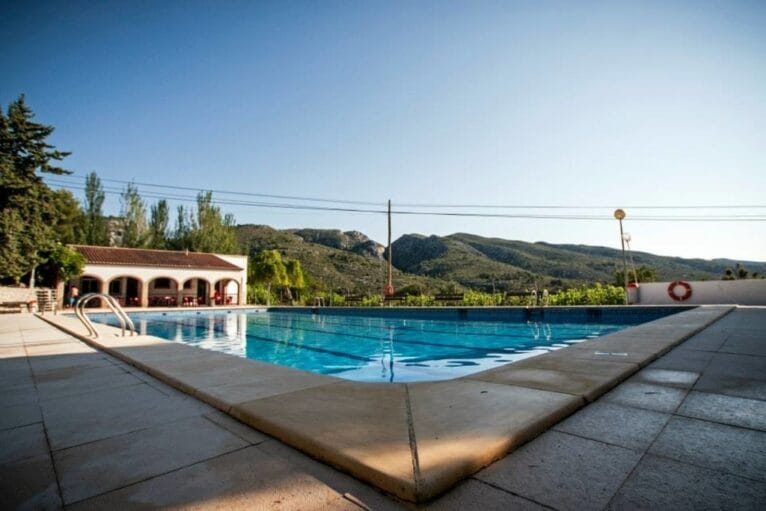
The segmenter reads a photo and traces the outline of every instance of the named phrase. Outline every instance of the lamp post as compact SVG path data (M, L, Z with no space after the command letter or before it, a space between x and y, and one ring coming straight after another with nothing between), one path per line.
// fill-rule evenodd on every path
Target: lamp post
M618 209L614 211L614 218L618 220L619 224L622 253L623 263L624 287L624 295L625 305L628 305L629 301L628 296L628 286L627 263L625 248L625 240L623 230L622 220L626 217L626 213L622 209Z

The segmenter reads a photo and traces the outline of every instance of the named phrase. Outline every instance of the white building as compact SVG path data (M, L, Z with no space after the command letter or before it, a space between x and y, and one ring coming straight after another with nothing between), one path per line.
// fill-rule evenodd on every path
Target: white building
M70 288L77 286L80 296L92 292L107 293L117 299L124 306L142 306L242 305L246 303L247 269L247 256L203 253L80 245L70 247L84 255L86 262L83 275L59 286L57 296L62 297L62 304L66 302Z

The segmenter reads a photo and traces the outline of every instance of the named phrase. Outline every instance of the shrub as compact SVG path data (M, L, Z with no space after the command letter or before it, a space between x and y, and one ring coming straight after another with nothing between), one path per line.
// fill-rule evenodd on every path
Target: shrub
M434 296L426 295L408 295L405 300L404 305L409 306L413 306L426 307L435 305L435 300Z
M269 303L273 303L278 301L274 295L269 293L269 290L265 286L259 285L247 285L247 303L254 304L260 304L264 305Z
M503 305L510 306L532 306L536 305L536 298L532 291L528 295L522 296L505 296L503 301Z
M421 295L425 294L426 290L424 286L419 284L411 284L401 288L397 290L395 294L398 296L404 296Z
M368 307L380 306L382 304L383 300L382 296L378 294L362 298L361 306Z
M586 287L563 290L549 296L549 305L617 305L624 304L624 288L615 286L597 284L591 287Z
M495 306L503 304L504 300L503 295L498 293L493 294L469 290L464 293L462 305L471 306Z

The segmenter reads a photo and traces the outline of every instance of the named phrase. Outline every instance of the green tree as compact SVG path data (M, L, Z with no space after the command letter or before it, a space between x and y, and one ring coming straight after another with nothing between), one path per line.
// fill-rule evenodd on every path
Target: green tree
M290 285L286 267L283 261L280 253L276 250L263 250L253 260L250 270L249 280L266 286L270 296L272 287L280 289Z
M79 252L59 243L47 254L46 262L41 265L38 275L40 282L49 287L55 287L59 280L67 281L82 274L85 264L85 257Z
M7 208L0 211L0 278L9 278L18 283L21 277L28 272L30 268L24 255L24 249L25 245L23 241L26 235L24 232L24 223L19 212L15 209Z
M641 266L635 269L635 274L630 268L628 271L628 281L633 282L637 276L639 283L655 282L657 279L656 270L653 268L645 266ZM624 287L624 277L623 270L620 269L615 271L612 285L618 287Z
M56 239L59 243L66 244L78 243L82 242L84 237L83 226L83 215L77 200L71 192L63 189L51 191L51 200L54 208L58 211L58 215L53 219L52 227L56 235Z
M91 172L86 178L85 185L85 201L83 209L83 231L82 240L85 244L105 246L109 244L109 234L107 221L103 213L103 205L105 198L105 194L100 180L95 172Z
M236 237L234 217L229 214L223 215L218 207L213 204L211 192L200 192L197 196L197 204L196 211L179 205L175 229L169 245L178 250L189 250L197 252L207 252L227 254L235 254L241 251Z
M10 278L16 282L44 261L46 252L51 251L57 240L56 225L60 223L60 213L55 206L57 202L52 191L44 182L40 174L48 173L60 175L71 173L55 164L70 154L56 149L45 140L55 131L53 127L34 122L34 115L22 96L8 106L7 115L0 109L0 229L0 263L0 278Z
M167 201L163 199L152 205L150 211L149 232L148 247L158 249L164 249L169 247L168 239L169 209Z
M170 240L169 241L169 246L177 250L191 249L191 241L192 221L191 216L183 206L178 206L177 209L176 223L174 231Z
M736 263L735 268L728 268L723 275L722 280L741 280L750 278L753 279L758 279L763 277L757 272L751 272L747 270L744 266L739 263Z
M124 247L137 248L141 248L145 246L148 238L148 227L146 219L146 207L138 192L137 188L133 183L129 183L123 193L121 198L122 206L121 214L123 218L123 236L121 245Z
M306 287L306 283L301 264L299 260L295 259L290 259L285 262L286 271L290 287L294 291L296 299L300 299L300 292Z
M67 281L82 274L86 261L84 256L79 252L62 245L57 245L51 253L49 260L57 270L57 277L62 280Z

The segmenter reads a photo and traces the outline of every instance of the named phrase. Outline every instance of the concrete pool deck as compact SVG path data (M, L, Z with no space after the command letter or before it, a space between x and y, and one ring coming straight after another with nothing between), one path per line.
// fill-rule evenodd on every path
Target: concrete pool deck
M147 505L194 504L193 496L178 491L150 500L151 489L180 473L213 462L201 461L250 449L257 460L259 445L211 441L210 452L175 454L171 449L162 450L163 436L174 437L169 425L180 418L216 417L242 443L249 434L281 452L282 467L300 480L308 468L326 474L308 485L330 500L310 504L296 499L301 486L282 486L284 475L250 481L252 488L239 487L237 495L281 495L290 508L353 508L355 498L371 508L398 507L402 502L386 499L366 486L309 459L135 370L137 366L263 431L406 500L427 500L542 432L538 438L480 472L429 505L434 508L534 506L602 508L616 502L652 505L641 485L673 484L683 476L720 483L698 488L689 500L709 494L712 487L732 504L763 503L764 495L766 396L766 310L742 308L714 324L644 370L639 369L731 310L712 307L689 311L567 349L510 366L447 382L399 385L358 384L230 357L145 337L121 338L104 335L98 342L111 353L133 364L129 366L66 335L29 315L0 318L3 373L4 399L11 399L10 427L1 428L11 447L9 456L3 440L3 472L19 461L48 457L56 485L65 504L80 502L96 507L137 502ZM88 490L87 472L74 477L67 474L93 465L90 444L119 442L118 452L136 461L131 436L145 430L143 441L159 449L143 473ZM135 393L140 385L165 389L173 398L172 413ZM111 472L130 472L119 456L109 456L105 445L96 477ZM35 433L46 437L47 450L37 441L37 457L24 455L23 443L10 440ZM226 484L206 482L196 505L217 501ZM558 421L637 371L633 378L563 422ZM77 365L93 356L119 369L119 375L104 370L103 364ZM728 434L739 444L720 449L717 442ZM74 331L82 326L67 317L54 318ZM128 425L117 411L101 413L117 406L129 410ZM184 425L191 435L203 426L193 423ZM678 492L665 492L664 498L678 498ZM133 425L137 415L150 422ZM349 491L336 490L339 480ZM87 413L80 417L75 402ZM300 458L301 466L287 468ZM280 506L263 501L264 508ZM664 471L677 477L656 476ZM723 488L736 482L737 490Z

